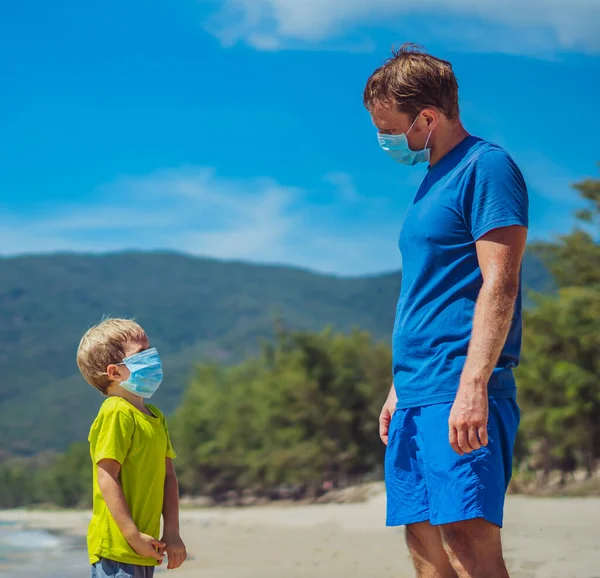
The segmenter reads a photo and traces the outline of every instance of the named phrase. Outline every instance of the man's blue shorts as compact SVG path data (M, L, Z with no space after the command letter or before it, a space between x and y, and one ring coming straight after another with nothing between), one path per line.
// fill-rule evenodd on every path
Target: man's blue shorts
M385 460L385 475L387 495L387 526L399 526L429 521L433 526L480 518L502 527L505 496L512 473L513 448L520 419L520 410L515 399L489 399L488 445L472 453L461 456L454 452L449 442L448 423L452 402L422 407L396 410L391 421Z

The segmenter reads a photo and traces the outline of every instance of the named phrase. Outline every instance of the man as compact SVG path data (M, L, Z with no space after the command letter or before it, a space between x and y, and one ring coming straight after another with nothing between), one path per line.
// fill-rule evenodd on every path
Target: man
M512 452L520 418L513 369L519 362L521 339L521 264L526 242L528 219L528 196L523 176L509 155L502 148L468 134L459 118L458 85L450 63L431 56L412 45L405 45L369 78L363 99L377 129L380 145L393 159L406 166L428 161L428 171L407 212L399 241L404 270L393 335L393 364L394 382L380 417L380 434L386 448L387 526L406 526L406 540L419 578L504 578L509 576L502 557L501 534L505 494L511 476Z

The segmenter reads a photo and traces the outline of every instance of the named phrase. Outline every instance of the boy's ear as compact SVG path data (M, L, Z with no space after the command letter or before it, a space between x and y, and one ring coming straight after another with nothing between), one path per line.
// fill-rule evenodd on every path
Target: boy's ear
M108 376L111 381L119 381L123 380L123 377L121 371L121 366L114 364L112 364L108 366L106 371Z

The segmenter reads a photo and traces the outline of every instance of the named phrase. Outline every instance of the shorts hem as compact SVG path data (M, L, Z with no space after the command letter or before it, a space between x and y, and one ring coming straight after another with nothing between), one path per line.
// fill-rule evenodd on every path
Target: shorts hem
M425 513L410 517L391 517L387 518L386 523L386 527L391 527L406 526L421 523L428 522L430 517L428 513Z
M451 516L449 515L445 516L431 517L430 522L431 526L439 526L462 522L480 518L501 528L503 527L503 518L497 516L489 515L480 510Z

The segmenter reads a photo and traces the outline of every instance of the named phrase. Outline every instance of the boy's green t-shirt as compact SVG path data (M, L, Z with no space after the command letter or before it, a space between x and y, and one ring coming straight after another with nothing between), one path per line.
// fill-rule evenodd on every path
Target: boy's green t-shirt
M102 405L89 433L90 451L93 463L93 514L88 530L88 550L90 563L94 564L103 558L127 564L150 566L158 565L156 560L139 556L127 543L108 509L98 485L97 464L104 459L112 459L121 463L120 482L133 519L139 531L159 539L161 517L163 506L166 459L177 457L172 448L164 415L154 405L147 405L153 416L144 414L123 398L110 397Z

